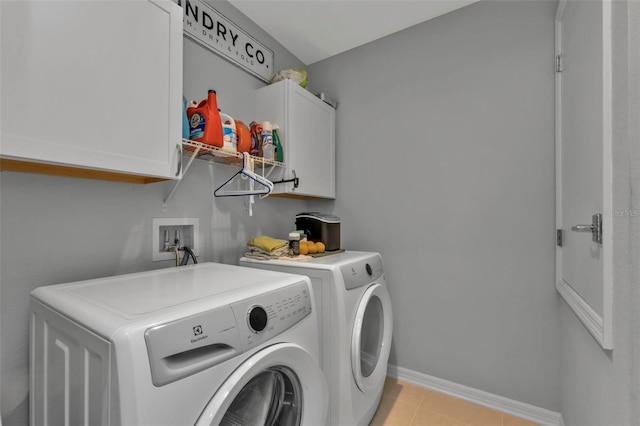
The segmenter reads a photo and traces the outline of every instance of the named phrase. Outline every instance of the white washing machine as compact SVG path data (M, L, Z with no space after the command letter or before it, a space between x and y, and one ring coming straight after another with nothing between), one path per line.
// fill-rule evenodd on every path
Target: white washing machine
M212 263L202 264L38 288L31 293L31 342L30 425L55 424L123 425L325 425L328 406L327 386L319 364L319 339L317 314L309 280L299 276Z
M336 425L367 425L375 413L381 397L386 373L392 335L392 309L385 278L381 256L377 253L348 251L341 253L305 261L287 260L274 260L264 261L243 257L239 263L243 266L300 274L310 277L321 317L322 353L322 368L329 385L329 424Z

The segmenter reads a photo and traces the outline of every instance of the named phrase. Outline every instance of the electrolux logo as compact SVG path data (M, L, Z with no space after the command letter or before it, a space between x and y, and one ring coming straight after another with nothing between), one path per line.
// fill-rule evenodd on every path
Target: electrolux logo
M194 339L190 339L192 340L190 341L192 344L208 338L208 335L204 335L204 331L202 325L197 325L193 327L193 332L194 336L198 336Z
M209 49L233 62L267 82L273 72L273 52L206 3L200 0L175 0L183 9L184 13L183 17L184 33L191 38Z

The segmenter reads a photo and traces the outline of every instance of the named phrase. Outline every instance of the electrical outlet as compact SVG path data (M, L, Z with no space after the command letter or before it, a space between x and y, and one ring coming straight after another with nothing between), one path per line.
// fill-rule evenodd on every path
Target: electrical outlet
M199 218L154 218L153 221L152 245L153 243L152 256L152 261L158 261L175 259L175 254L167 249L171 246L177 246L180 248L187 246L193 251L196 256L199 256ZM184 251L180 251L180 257L184 256Z

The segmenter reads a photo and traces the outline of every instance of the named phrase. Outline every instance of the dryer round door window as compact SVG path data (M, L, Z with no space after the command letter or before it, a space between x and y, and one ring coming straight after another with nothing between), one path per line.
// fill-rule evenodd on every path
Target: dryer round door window
M392 314L390 298L385 287L377 283L370 286L363 295L358 306L353 328L351 354L353 377L359 389L363 392L367 392L379 390L379 385L383 382L386 375L387 363L389 355L392 331Z
M325 420L328 403L328 397L325 379L317 363L308 352L296 344L290 343L279 343L259 351L234 370L216 392L207 405L196 423L196 426L213 425L269 425L296 426L308 424L320 424Z

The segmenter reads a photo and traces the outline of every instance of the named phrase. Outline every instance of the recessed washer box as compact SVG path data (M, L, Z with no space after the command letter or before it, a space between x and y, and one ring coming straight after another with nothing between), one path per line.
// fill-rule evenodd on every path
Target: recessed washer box
M152 261L158 261L175 259L175 254L166 249L165 232L168 232L169 239L168 244L170 246L176 245L175 239L177 230L179 234L179 242L176 244L181 247L186 245L193 251L196 256L199 256L199 218L153 218L152 247ZM181 258L184 252L180 252Z

